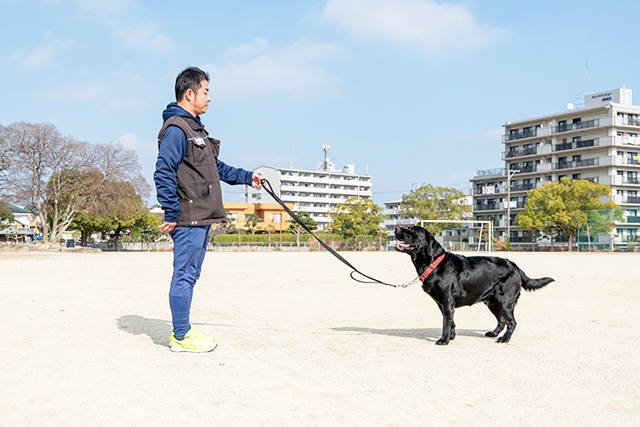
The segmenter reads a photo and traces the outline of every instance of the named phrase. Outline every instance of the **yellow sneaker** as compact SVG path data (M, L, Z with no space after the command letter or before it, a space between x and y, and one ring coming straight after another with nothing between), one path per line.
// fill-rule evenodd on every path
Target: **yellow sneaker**
M182 340L177 340L173 331L170 338L170 350L174 352L209 352L213 350L218 346L214 338L201 336L195 329L191 328L187 333Z

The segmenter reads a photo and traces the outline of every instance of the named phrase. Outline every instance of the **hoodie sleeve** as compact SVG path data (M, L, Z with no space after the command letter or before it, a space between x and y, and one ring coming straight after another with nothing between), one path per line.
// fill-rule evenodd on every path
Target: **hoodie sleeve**
M179 128L174 126L170 126L164 132L161 139L154 177L157 194L157 199L165 213L165 222L177 222L178 217L179 205L177 194L176 174L179 166L187 150L187 141L183 131Z
M252 185L253 172L240 168L236 168L228 165L221 161L222 160L217 159L217 164L220 180L225 182L231 185Z

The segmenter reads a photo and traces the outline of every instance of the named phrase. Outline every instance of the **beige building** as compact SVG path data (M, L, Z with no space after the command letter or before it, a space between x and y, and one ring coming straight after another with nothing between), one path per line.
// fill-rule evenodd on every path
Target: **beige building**
M234 221L233 223L236 229L247 230L247 216L251 215L257 218L258 222L256 226L256 231L261 232L268 231L279 232L287 230L291 224L291 219L288 213L278 203L255 203L257 204L225 202L224 207L228 214ZM286 204L289 209L293 208L291 204Z
M512 222L516 214L523 210L528 191L564 177L571 179L583 179L612 186L609 198L624 209L625 222L618 225L611 237L615 245L623 246L638 239L640 220L638 213L640 206L638 173L640 169L640 106L632 105L632 89L621 88L585 96L583 108L576 108L570 103L566 112L510 122L503 125L505 133L502 139L504 168L481 170L471 181L470 192L474 199L473 204L474 219L493 221L499 241L507 241L507 197L510 201L511 223L509 227L511 243L523 242L523 231ZM507 187L510 182L510 195Z

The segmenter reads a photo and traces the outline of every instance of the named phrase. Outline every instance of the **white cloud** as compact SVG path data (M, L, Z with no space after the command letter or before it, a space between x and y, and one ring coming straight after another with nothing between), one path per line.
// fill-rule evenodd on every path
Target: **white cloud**
M288 46L270 47L264 39L256 39L253 44L245 45L230 49L229 54L232 59L220 66L212 64L203 66L210 73L212 97L229 99L283 93L295 98L304 98L318 96L324 93L337 90L339 80L315 62L339 58L342 53L342 47L335 44L314 43L303 40ZM239 60L235 60L239 56L243 57Z
M94 83L80 83L45 91L43 95L51 101L58 102L81 101L104 101L107 95L108 89L106 85Z
M113 86L96 83L79 83L62 87L52 89L42 92L43 96L50 101L57 102L71 102L90 103L93 107L103 112L116 111L126 111L138 114L142 111L146 111L149 107L147 101L131 98L115 97L111 94L119 90Z
M454 51L468 51L503 41L509 33L509 29L477 24L475 18L465 4L439 4L433 1L423 0L329 0L326 4L321 16L324 21L333 24L363 40L381 40L399 44L413 45L431 54L442 54Z
M113 33L124 42L124 47L135 49L148 49L157 52L165 52L172 51L175 47L173 41L168 37L157 32L158 24L152 21L148 21L133 28L117 27L113 27Z
M149 156L154 157L157 155L157 141L142 141L139 137L134 134L130 133L126 133L116 140L119 142L126 148L131 149L137 152L140 157L149 158Z
M78 46L78 42L71 39L65 41L59 40L54 33L48 31L43 33L43 43L35 48L31 49L20 48L15 50L7 57L2 58L3 62L9 62L20 61L25 68L30 69L35 69L49 66L54 64L59 55L63 52Z
M137 22L134 12L143 8L136 1L130 0L76 0L82 18L102 22L113 37L121 40L125 48L137 50L145 50L162 53L171 51L175 49L175 45L171 38L159 32L159 24L152 20Z

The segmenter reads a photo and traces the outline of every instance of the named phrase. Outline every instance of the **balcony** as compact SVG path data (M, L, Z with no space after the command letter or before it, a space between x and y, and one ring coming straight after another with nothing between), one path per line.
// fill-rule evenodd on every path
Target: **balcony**
M577 141L569 143L561 144L557 144L553 146L553 151L563 151L573 149L597 146L599 145L599 138L595 138L593 139Z
M640 119L636 118L630 118L626 117L622 119L622 125L633 126L640 126Z
M524 191L528 191L536 187L535 186L535 185L531 183L528 184L514 185L511 186L511 192Z
M599 126L599 119L595 119L582 122L567 124L560 125L552 127L552 134L565 132L584 129L595 127Z
M505 193L507 192L506 187L507 186L494 185L496 186L486 186L479 188L472 188L471 190L471 194L474 195L487 195Z
M511 201L510 205L510 209L523 209L526 203L527 202L521 201ZM507 207L507 202L504 202L500 203L500 209L503 210L507 210L508 206Z
M474 206L474 211L499 210L499 204L497 203L490 203L485 204L478 204Z
M504 134L503 141L506 142L516 140L533 137L537 136L537 130L529 130L531 131L515 132L505 135Z
M537 154L537 150L535 146L530 148L524 149L516 151L510 151L504 152L504 159L511 158L525 156L536 154Z
M631 165L640 165L640 159L636 158L634 158L622 157L621 161L620 163L616 162L616 164Z
M575 168L599 165L599 158L590 158L592 159L587 159L576 161L569 161L554 163L553 165L553 169L556 170L572 168Z
M532 165L534 164L530 165L517 167L518 173L522 174L523 173L529 173L536 172L537 170L537 165Z
M622 181L622 184L639 184L640 182L638 178L632 178L624 177Z
M640 204L640 197L636 196L628 196L622 199L622 203L639 204Z
M626 219L626 223L640 223L640 216L628 216Z

